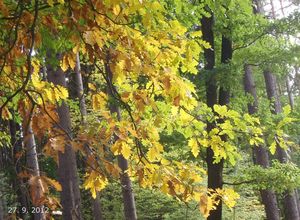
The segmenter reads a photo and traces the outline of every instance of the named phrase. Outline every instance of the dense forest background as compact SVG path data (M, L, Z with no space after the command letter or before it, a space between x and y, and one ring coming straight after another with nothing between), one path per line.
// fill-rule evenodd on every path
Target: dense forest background
M121 220L160 220L237 219L300 220L300 150L300 58L300 13L299 0L57 0L0 0L0 220L10 219Z

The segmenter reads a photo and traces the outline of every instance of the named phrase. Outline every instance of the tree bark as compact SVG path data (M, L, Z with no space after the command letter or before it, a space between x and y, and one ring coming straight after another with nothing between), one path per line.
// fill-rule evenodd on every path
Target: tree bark
M37 153L35 137L34 136L31 125L31 119L29 115L23 122L23 128L24 136L23 141L26 151L26 159L27 167L29 170L29 172L36 180L30 188L31 194L35 198L32 198L32 205L35 207L39 207L42 209L43 190L44 191L42 183L40 177L40 173L38 160ZM35 220L43 220L47 218L43 212L38 212L36 213L30 213L33 214Z
M271 190L260 190L260 193L264 207L267 219L268 220L279 220L280 218L279 207L278 209L277 199L275 193ZM253 78L252 69L250 65L245 65L244 72L244 88L246 93L250 94L253 98L253 102L248 103L248 111L250 115L257 113L258 107L258 101L257 96L254 79ZM260 166L265 168L269 167L269 157L267 149L260 145L256 146L255 145L253 149L254 159L255 157L254 163L260 165Z
M289 103L292 110L294 109L294 98L292 92L290 83L289 78L289 76L287 76L286 79L286 85L289 101Z
M4 205L1 197L0 199L0 220L4 220Z
M79 53L77 53L76 56L75 74L76 86L77 96L79 99L80 111L84 122L84 118L87 114L85 99L83 86L82 75L81 76L80 60Z
M122 192L124 209L125 217L126 220L137 220L136 208L135 203L134 194L132 188L132 184L128 174L126 171L128 170L128 162L122 155L118 155L117 159L118 161L118 166L120 167L121 171L120 176L120 180L122 187ZM108 62L105 66L106 73L108 77L108 80L110 85L106 85L108 86L107 92L110 97L114 97L112 89L113 85L112 80L112 73L109 67ZM110 109L111 113L116 113L118 119L120 122L121 118L120 107L113 103L111 104L110 105ZM114 141L115 141L119 138L116 136L114 136Z
M232 48L232 42L230 38L223 35L222 34L222 38L221 57L221 63L225 64L229 64L232 58L233 51ZM220 86L219 95L219 104L222 105L228 105L230 100L230 91L229 86L226 87L223 85ZM226 136L223 136L225 140L223 141L226 141Z
M295 75L294 78L294 84L298 91L298 95L300 92L300 75L299 68L298 66L294 66Z
M96 220L102 220L104 219L103 216L101 208L100 196L100 192L99 194L98 192L95 199L92 198L93 212L93 219Z
M12 150L12 154L11 157L14 164L16 174L14 175L13 176L12 184L13 190L16 190L17 200L20 204L18 208L25 207L28 211L29 209L29 201L28 196L26 192L26 185L22 179L17 176L22 170L21 165L22 167L22 160L19 159L21 158L16 158L15 155L16 155L22 151L22 139L20 135L21 129L20 125L18 124L13 120L13 119L9 121L9 128L11 139ZM25 220L26 214L19 212L21 213L16 213L17 217L21 217L20 218Z
M213 152L211 149L208 155L210 159L209 161L210 165L208 169L208 174L210 171L211 177L208 176L209 185L211 185L212 189L218 189L216 188L222 189L223 187L223 175L224 159L223 159L218 163L213 163ZM231 40L224 36L222 36L221 60L222 63L227 64L229 63L232 57L232 44ZM229 89L222 85L219 90L219 104L221 105L225 105L229 104L230 94L230 93ZM215 212L212 212L210 216L207 218L210 220L217 220L222 219L222 202L220 201ZM226 134L221 136L222 141L226 142L227 138Z
M274 114L279 114L282 110L281 104L279 98L276 88L276 79L274 75L268 70L265 70L264 73L265 82L268 99L270 100L271 104L271 112ZM296 199L295 192L294 190L291 192L285 192L284 199L284 207L285 219L292 220L299 220L300 218L298 208L297 200ZM276 150L276 154L278 159L281 163L285 163L289 160L287 152L284 149L277 145Z
M214 105L217 104L217 88L215 76L213 72L215 65L214 37L213 30L214 16L212 12L211 17L203 17L201 20L201 27L203 36L203 40L204 40L210 44L211 48L204 50L205 64L205 70L209 71L208 77L206 81L206 100L208 107L213 108ZM208 188L216 190L214 189L222 188L223 180L223 159L218 164L214 163L214 153L212 149L208 146L206 153L206 157L208 181ZM211 210L207 220L222 220L222 202L220 202L215 210ZM216 127L215 122L207 122L207 131L209 132Z
M82 76L81 73L80 60L79 53L77 53L76 56L75 75L76 91L76 95L79 100L79 105L83 124L86 124L85 118L87 115L86 105L84 93ZM92 208L94 220L103 220L103 216L102 215L100 199L99 195L101 194L97 193L95 199L91 197L92 203L93 208ZM90 154L90 150L88 149L87 148L88 154ZM92 164L93 168L96 168L93 166Z
M128 170L128 162L122 155L118 155L117 159L118 161L118 166L120 167L121 171L120 176L120 180L122 187L122 192L124 209L125 217L126 220L137 220L136 208L135 203L134 195L132 187L132 184L128 174L126 171ZM117 113L117 115L120 121L121 116L119 107L114 105L111 105L111 112L113 113ZM115 140L117 140L117 138L115 135Z
M64 153L59 152L58 159L58 171L59 181L62 186L61 199L61 203L63 210L63 219L68 220L77 220L82 219L81 212L81 201L79 187L79 183L77 171L77 166L75 154L74 150L69 142L68 137L65 137L65 146ZM68 107L64 101L60 104L62 105L57 105L57 111L59 118L59 127L63 129L67 136L71 137L71 124L70 115ZM65 74L60 67L56 67L56 71L52 65L47 65L48 74L47 75L49 81L56 85L60 85L66 88L66 81ZM60 58L60 55L57 56Z

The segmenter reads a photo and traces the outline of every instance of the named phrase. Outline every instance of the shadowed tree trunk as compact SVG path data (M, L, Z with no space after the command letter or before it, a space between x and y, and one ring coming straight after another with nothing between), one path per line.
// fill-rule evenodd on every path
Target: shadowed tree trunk
M253 97L253 101L249 103L248 104L248 112L252 115L256 113L258 108L258 103L257 96L254 79L253 78L252 69L250 65L245 65L244 74L244 86L245 92L252 96ZM260 193L265 210L266 216L268 220L279 220L280 216L278 207L277 200L275 193L271 190L260 190ZM253 151L253 153L255 157L254 163L259 165L264 168L269 167L269 157L267 149L260 145L258 146L254 146Z
M213 29L214 17L212 13L210 18L204 16L201 20L201 28L203 36L203 40L204 40L210 44L211 48L204 50L205 64L205 70L209 72L208 76L206 80L206 102L209 108L213 108L214 105L217 104L217 88L215 76L213 72L215 65L214 39ZM206 153L206 157L208 181L208 188L215 189L222 188L223 181L222 177L223 167L223 160L218 163L214 163L214 153L212 149L208 146ZM220 202L215 210L211 210L208 219L211 220L221 220L222 216L222 203ZM214 122L207 122L207 132L210 132L216 126Z
M58 159L58 175L59 181L62 186L61 199L61 203L63 210L63 220L77 220L82 219L81 214L81 203L79 187L79 183L77 171L77 165L76 160L75 153L68 139L71 135L71 124L70 115L68 107L64 101L59 105L57 105L57 111L59 118L59 126L65 131L62 131L66 134L65 139L65 146L64 153L59 152ZM47 75L49 81L56 85L60 85L66 88L66 81L65 74L60 67L54 67L50 65L47 65L48 74ZM60 60L60 54L56 57Z
M4 206L2 205L4 205L1 197L0 199L0 220L4 220Z
M232 42L230 38L223 35L222 38L221 57L221 63L225 64L229 64L232 58L232 52L233 54L232 46ZM228 86L221 85L220 87L219 94L219 104L221 105L225 105L229 104L230 98L230 90Z
M137 220L136 208L135 203L134 195L131 181L127 172L128 168L128 162L122 155L118 155L117 159L118 161L118 166L120 167L121 171L120 176L120 180L122 188L123 203L124 207L125 219L128 220ZM107 92L110 97L114 97L112 89L114 88L112 81L112 73L109 67L108 63L105 64L105 69L109 83L111 85L107 85ZM116 103L111 103L110 105L110 109L111 113L116 113L118 119L120 122L121 118L120 107L115 104ZM118 138L116 135L114 139L115 142Z
M87 124L85 122L85 118L87 115L86 105L85 100L83 85L83 82L81 73L80 60L79 53L77 53L76 56L75 75L75 81L76 95L79 100L79 105L83 124ZM103 220L101 209L101 206L99 193L97 193L95 199L90 196L92 203L93 216L94 220ZM87 148L87 153L90 154L90 150L88 149Z
M15 155L20 154L22 150L22 139L20 135L21 131L20 125L13 120L9 120L9 128L11 139L12 150L12 154L11 156L14 164L15 170L15 175L13 175L12 185L13 189L16 191L17 199L18 203L19 201L19 207L17 208L25 207L28 211L29 209L29 201L28 196L26 192L26 185L23 180L16 175L22 171L21 165L22 167L22 162L23 162L20 158L16 158ZM25 219L26 214L21 212L20 213L16 213L17 217L20 217L21 219Z
M265 82L268 99L270 100L271 104L271 112L274 114L279 114L282 110L281 104L279 98L276 88L276 79L274 75L268 70L265 70L264 73ZM285 192L284 197L284 207L285 219L292 220L299 220L300 218L299 214L297 201L294 189L290 192ZM289 160L287 152L282 148L278 145L277 144L276 151L276 155L278 159L281 163L285 163Z
M232 47L232 43L230 39L223 35L222 36L221 57L221 62L224 64L228 64L232 58L232 52L233 54ZM214 185L215 188L219 188L222 189L223 187L223 175L224 159L220 159L222 160L218 163L214 164L215 172L214 177L218 178L212 181L216 181L216 185ZM219 89L219 99L218 103L221 105L228 105L229 103L230 97L230 93L229 88L223 85L221 85ZM215 216L213 215L208 217L209 220L213 220L222 219L222 203L221 201L218 205L217 210L216 209L217 215ZM222 141L226 142L227 141L227 137L226 135L222 135L221 137ZM222 123L222 119L218 122Z

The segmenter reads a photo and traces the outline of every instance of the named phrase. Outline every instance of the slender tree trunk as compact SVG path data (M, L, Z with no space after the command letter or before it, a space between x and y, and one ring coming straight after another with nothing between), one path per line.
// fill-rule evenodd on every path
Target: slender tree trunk
M278 209L277 199L275 193L271 190L260 190L260 193L265 210L267 220L279 220L280 218L279 207ZM254 79L253 78L252 69L250 65L245 65L244 76L244 88L246 93L250 94L253 98L253 102L249 103L248 104L248 112L252 115L256 113L258 108L258 101L257 96ZM265 168L269 167L269 157L267 149L260 145L258 146L254 146L253 150L254 156L255 158L254 163L260 165L260 166Z
M15 170L15 174L12 180L12 184L13 188L16 192L17 198L18 203L19 201L19 207L17 208L25 207L28 211L29 209L29 201L28 196L26 192L26 185L23 180L24 179L18 178L17 174L18 174L22 171L21 167L23 162L20 158L16 158L15 155L16 155L22 151L22 139L20 135L20 129L21 131L20 125L15 122L14 120L10 120L9 123L9 128L10 132L12 149L12 153L11 157L14 164ZM21 219L25 219L26 215L25 213L16 213L18 218L19 216Z
M206 81L206 100L208 107L213 108L214 105L217 104L217 88L215 76L212 70L214 69L215 65L214 39L213 28L214 16L212 13L210 18L205 17L201 18L201 27L203 35L203 39L210 44L211 48L204 50L205 64L205 70L211 71ZM206 157L208 181L208 188L215 189L222 188L223 181L222 177L223 169L223 159L218 163L214 163L214 153L212 149L208 146L206 153ZM222 220L222 202L220 202L215 210L211 210L209 215L208 220ZM210 132L216 126L214 122L207 122L207 131Z
M77 95L78 99L79 97L80 111L82 116L85 117L87 114L85 99L83 86L82 75L81 76L80 60L79 53L77 53L76 56L75 74L76 85ZM84 119L83 120L84 122Z
M1 185L3 184L3 180L1 184L0 182L0 220L4 220L5 215L4 212L5 212L4 208L5 202L3 201L4 199L4 197L2 193L4 191L3 188L5 186ZM2 150L0 147L0 154L1 152L0 159L0 178L4 176L2 176L2 171L6 170L5 169L5 166L3 162L4 162L2 158L3 158ZM1 124L1 120L0 118L0 122Z
M294 100L292 92L291 87L289 80L289 76L287 76L286 79L286 85L289 101L289 103L292 110L294 109Z
M278 94L276 90L276 79L274 75L268 70L265 70L264 73L267 95L271 103L271 112L274 114L279 114L282 110L281 104L279 100ZM284 205L285 219L292 220L299 220L300 218L298 208L297 200L295 195L295 191L290 192L285 192L284 199ZM285 163L289 160L287 152L282 148L278 145L276 148L276 154L278 159L281 163Z
M294 66L295 75L294 80L294 84L298 90L298 94L300 94L300 76L299 67L298 66Z
M118 165L121 169L120 180L122 187L123 203L124 207L125 219L128 220L137 220L136 208L135 203L134 195L131 181L127 172L128 168L128 162L122 155L118 155L117 159L118 161ZM112 89L113 85L112 80L112 73L109 67L108 63L106 64L105 65L105 69L110 85L106 85L108 86L108 92L107 92L110 97L114 97ZM110 105L110 109L111 113L116 113L119 121L121 120L121 118L120 107L113 103ZM116 135L114 139L115 142L118 138Z
M44 191L42 183L40 177L40 173L38 160L37 153L36 144L34 136L31 125L31 119L29 115L24 121L23 124L23 128L24 136L23 141L26 151L26 159L27 167L29 170L29 172L36 180L30 188L31 194L35 197L33 198L32 199L32 203L33 207L42 206L43 192ZM32 213L34 217L35 220L43 220L47 218L43 212L38 212L36 213Z
M92 203L93 207L93 214L94 220L102 220L104 219L103 216L101 208L100 196L100 192L99 194L98 192L95 199L91 198L93 199Z
M82 76L81 74L80 61L79 53L77 53L76 56L75 74L76 90L76 96L78 97L79 101L80 110L82 118L82 121L85 125L85 118L87 115L86 105L85 100L83 85ZM92 203L93 209L92 207L94 220L103 220L101 209L101 206L99 194L98 192L95 199L91 197ZM89 150L90 149L87 149L88 153L90 153Z
M128 174L126 171L128 170L128 161L121 155L120 154L117 158L118 162L118 166L121 168L120 180L122 187L123 203L124 207L125 219L128 220L137 220L136 208L135 203L134 195L132 187L132 184ZM119 121L121 116L120 112L120 108L112 104L111 108L111 112L113 113L117 113L119 119ZM115 141L117 137L115 135Z
M221 57L221 63L225 64L229 64L232 58L233 51L232 48L232 40L227 37L223 35L222 38ZM230 90L228 86L226 87L223 85L220 86L219 95L219 104L222 105L228 105L230 100ZM224 141L226 141L226 136L223 136Z
M275 8L273 0L270 0L271 7L271 11L273 19L275 19L276 15L275 12Z
M61 202L63 210L63 220L77 220L82 219L81 212L81 201L79 187L79 181L77 171L77 166L75 153L67 137L65 137L65 146L64 153L59 152L59 158L58 171L59 181L62 186L61 198ZM57 105L57 110L59 118L59 125L70 138L71 135L71 124L70 115L68 107L64 101L59 105ZM50 65L47 66L48 74L47 76L49 81L56 85L60 85L66 88L66 81L65 74L60 67L56 67L56 70ZM58 55L59 60L61 55Z
M1 197L0 199L0 220L4 220L4 205Z

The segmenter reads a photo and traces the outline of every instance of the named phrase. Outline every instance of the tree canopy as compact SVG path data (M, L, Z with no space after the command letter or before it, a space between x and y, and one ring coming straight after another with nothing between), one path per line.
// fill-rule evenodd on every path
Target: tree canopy
M0 123L0 150L1 154L0 173L3 177L3 187L0 183L0 196L9 185L10 190L0 203L0 214L28 219L30 215L38 219L56 219L55 212L62 210L64 219L102 219L113 214L106 207L110 201L109 197L119 195L118 186L122 189L125 214L120 214L119 219L136 219L134 194L138 194L137 219L168 219L166 215L146 218L141 210L147 206L144 202L163 194L162 201L172 210L183 204L188 208L196 204L198 217L211 218L224 204L231 210L246 198L242 187L257 197L262 190L272 191L279 199L278 207L283 210L288 201L286 195L296 195L300 184L299 167L299 88L299 6L297 1L288 4L297 9L287 15L281 0L282 18L275 18L274 1L271 2L273 17L263 12L267 3L263 1L227 0L218 1L138 0L80 0L76 1L52 0L16 1L0 0ZM87 210L87 201L98 202L105 211L97 218ZM213 173L221 176L221 187L210 187L211 165ZM296 215L281 211L285 219L298 219ZM265 165L259 163L258 155L266 155ZM253 77L251 85L247 87L246 73ZM209 96L210 91L217 94L215 103ZM211 150L213 162L209 165L208 158ZM296 208L300 205L299 197L295 199ZM257 148L267 153L255 154ZM261 193L268 220L266 204ZM211 61L211 68L206 68Z

